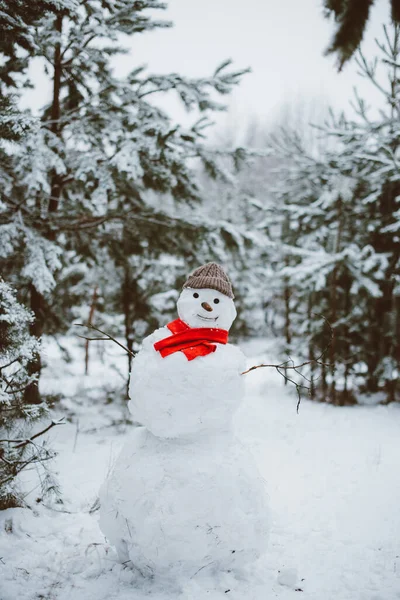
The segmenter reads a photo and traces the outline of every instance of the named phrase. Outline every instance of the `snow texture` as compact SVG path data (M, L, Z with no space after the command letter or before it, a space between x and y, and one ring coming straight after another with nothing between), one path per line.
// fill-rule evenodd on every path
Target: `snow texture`
M231 345L217 344L216 352L190 361L179 351L163 359L153 343L172 334L165 326L149 336L133 362L130 390L131 401L129 407L134 419L144 426L136 429L127 441L100 493L100 526L108 541L117 548L121 562L130 561L141 573L160 576L173 575L191 577L206 564L216 572L240 567L259 558L266 548L268 533L268 512L265 487L249 453L232 433L232 419L244 396L244 379L241 373L245 368L245 358L239 349ZM203 313L224 319L224 297L229 310L227 319L233 320L233 300L212 290L184 290L178 303L180 317L189 311L189 326ZM214 305L216 311L202 308L201 303L217 298L217 293L222 301Z
M28 499L35 509L10 509L0 513L0 600L37 600L42 597L57 600L209 600L291 600L298 597L302 600L400 600L400 481L398 475L400 460L400 410L398 405L378 406L335 407L303 400L297 416L296 397L273 370L260 369L245 376L246 398L234 419L235 433L251 450L263 477L268 483L272 519L268 552L240 578L232 573L212 574L208 566L177 587L144 579L136 572L119 563L115 552L105 541L98 526L98 512L89 511L96 499L98 489L126 440L132 426L119 426L120 416L116 405L101 401L101 389L117 376L112 364L123 366L127 359L115 349L98 343L99 351L107 353L104 364L96 351L89 378L81 375L84 351L75 341L63 340L77 360L66 365L54 341L47 343L47 354L52 357L52 367L43 372L43 392L62 392L68 396L63 412L67 407L72 417L66 425L51 430L52 443L59 452L56 467L64 493L64 504L51 510L42 504L35 505L35 480L33 471L25 489L33 490ZM263 340L244 345L249 365L276 361L276 351ZM278 583L277 578L286 569L297 569L301 593Z
M127 441L101 493L100 525L109 542L116 546L121 562L130 561L143 574L159 577L174 576L193 577L198 570L206 566L212 571L218 572L241 567L257 559L266 550L268 515L266 507L264 484L257 472L250 454L229 433L190 440L157 438L144 428L138 428Z
M287 568L280 571L277 578L277 582L282 585L295 589L297 588L298 580L298 574L296 568Z

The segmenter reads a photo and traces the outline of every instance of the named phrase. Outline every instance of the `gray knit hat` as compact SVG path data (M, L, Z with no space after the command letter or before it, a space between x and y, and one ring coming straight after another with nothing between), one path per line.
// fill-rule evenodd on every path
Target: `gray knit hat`
M187 288L202 289L207 288L214 289L233 299L234 297L231 283L228 277L222 267L216 263L210 262L194 270L189 276L186 282L184 283L183 288Z

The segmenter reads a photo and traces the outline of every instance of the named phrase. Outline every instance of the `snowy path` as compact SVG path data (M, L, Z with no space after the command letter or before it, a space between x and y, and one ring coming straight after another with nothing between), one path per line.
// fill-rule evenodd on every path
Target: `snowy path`
M66 502L59 513L38 505L37 512L15 509L0 513L0 600L143 600L149 596L157 600L194 600L230 598L234 600L287 600L295 598L306 600L400 600L400 406L335 408L303 401L298 416L295 409L296 401L288 389L282 387L281 378L268 370L259 370L248 375L248 391L246 401L235 420L238 435L251 446L269 491L273 523L268 553L240 582L227 575L216 581L204 570L193 578L179 594L172 588L145 585L129 570L116 563L113 550L108 547L97 525L98 513L90 514L89 510L96 498L98 488L124 439L123 433L114 427L103 428L96 432L87 431L100 423L96 406L80 419L78 431L76 423L70 423L53 431L59 455L57 465ZM102 419L109 409L103 406Z

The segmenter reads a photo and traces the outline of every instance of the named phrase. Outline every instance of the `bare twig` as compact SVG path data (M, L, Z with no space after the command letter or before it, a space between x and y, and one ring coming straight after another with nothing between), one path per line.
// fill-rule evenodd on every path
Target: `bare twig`
M8 363L4 365L1 365L0 368L0 372L4 369L6 369L13 364L18 361L18 358L16 358L14 359Z
M193 579L198 573L212 564L213 564L214 561L212 561L208 563L199 568L190 578L191 579Z
M334 335L332 327L327 319L322 315L315 313L311 313L322 318L329 329L330 333L330 340L326 347L319 356L312 360L305 361L297 365L295 365L293 360L289 356L289 359L279 364L267 364L265 363L253 366L240 374L243 375L259 368L274 368L285 380L295 385L298 396L298 401L296 409L298 414L301 399L301 389L303 388L310 392L310 387L298 383L286 375L286 370L293 370L312 385L313 381L308 379L305 375L301 373L298 369L311 364L316 364L329 367L330 363L326 363L321 360L324 356L332 343ZM113 341L132 357L136 355L112 336L106 332L96 327L90 323L87 324L75 323L76 326L86 327L91 330L96 331L106 337L95 337L77 336L87 340L94 341L96 340Z
M96 331L101 334L107 337L103 338L98 337L94 338L88 338L84 336L78 336L84 339L95 340L105 340L112 341L122 348L124 350L130 355L133 357L135 356L135 353L131 352L127 347L122 344L112 336L109 334L89 323L87 324L75 323L76 327L77 326L85 327L91 330Z
M298 401L296 407L296 411L298 414L301 400L301 389L303 388L310 392L310 388L309 387L302 384L300 384L294 380L290 378L277 367L276 368L277 372L287 381L295 385L297 394L298 396Z
M311 313L322 318L329 329L330 334L330 338L329 342L319 356L314 359L303 362L297 365L295 365L293 360L289 357L289 359L279 364L270 364L264 363L253 366L240 374L244 375L258 368L274 368L286 381L295 385L298 396L298 401L296 409L297 413L298 413L301 400L301 389L304 388L310 393L310 387L299 383L287 376L286 371L289 370L293 370L305 380L309 382L312 386L313 380L309 379L302 373L298 370L301 368L308 365L315 364L328 367L331 365L321 360L327 352L331 345L334 337L334 333L331 325L327 319L322 315L315 313Z
M83 336L78 334L77 337L90 341L100 341L98 340L105 341L113 341L113 340L107 337L91 337Z
M92 301L90 306L88 322L90 325L92 322L93 318L96 304L97 296L98 285L96 285L93 292ZM90 339L86 337L85 350L85 375L88 375L89 371L89 345Z
M265 364L265 363L253 366L240 374L244 375L256 369L268 367L273 368L281 368L286 370L291 369L296 371L298 369L304 366L308 365L312 363L316 363L322 365L329 366L329 364L315 359L311 361L306 361L298 365L287 365L287 363L292 362L292 359L279 364Z

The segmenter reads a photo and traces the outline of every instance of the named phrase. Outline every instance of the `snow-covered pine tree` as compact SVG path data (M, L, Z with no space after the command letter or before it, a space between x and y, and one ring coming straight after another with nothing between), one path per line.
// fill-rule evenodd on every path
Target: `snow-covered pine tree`
M33 425L47 413L46 405L27 405L24 400L24 391L31 381L28 369L28 364L38 350L38 340L29 334L29 325L33 322L34 315L17 301L15 291L0 278L0 510L23 504L23 494L18 485L18 475L25 469L37 466L41 472L42 493L49 493L49 487L54 487L54 482L45 464L53 455L52 451L39 436L52 427L52 422L40 431L33 432Z
M316 160L304 151L299 151L298 160L292 162L291 171L278 194L282 201L283 222L282 235L283 242L280 275L282 282L286 310L290 317L289 322L285 317L285 331L288 353L312 361L323 353L329 344L330 332L323 318L328 320L335 334L321 364L310 363L311 374L317 382L311 385L311 395L333 403L347 403L353 400L348 388L348 369L347 360L349 355L347 330L351 327L350 299L349 294L354 273L360 268L360 251L357 240L352 236L349 215L354 200L353 189L354 183L341 161L341 154L334 152ZM340 393L336 389L339 381Z
M34 45L32 31L35 24L45 13L56 10L57 2L53 0L39 0L33 3L21 2L17 0L0 0L0 29L2 33L0 41L0 54L2 58L0 65L0 140L18 141L25 132L34 125L35 120L30 116L19 109L17 103L18 95L24 82L24 77L30 58L34 52Z
M270 334L274 315L274 298L275 290L272 281L272 264L275 260L276 247L273 241L273 199L269 192L269 188L272 182L272 167L275 160L269 148L265 148L265 130L260 123L254 123L249 126L243 140L247 156L246 161L240 165L234 178L229 184L220 179L212 179L204 168L199 175L205 198L202 204L202 211L211 219L225 225L225 231L221 234L226 238L229 234L236 240L237 248L229 257L224 255L224 249L219 247L219 254L215 258L223 264L228 262L230 275L234 283L236 301L240 309L232 328L232 333L247 336ZM231 124L219 134L216 142L221 149L234 149L237 137L237 129ZM227 174L231 171L228 157L226 163ZM212 247L209 251L209 257L212 252Z
M1 2L0 25L2 32L0 43L0 54L1 58L0 77L0 177L1 184L0 201L0 225L2 233L0 244L1 271L4 275L8 269L9 263L8 259L13 246L10 242L16 229L12 226L9 214L9 206L14 207L10 210L15 213L19 201L17 197L12 197L12 183L15 176L13 155L18 151L17 143L22 142L28 134L37 131L38 124L36 119L26 111L21 112L17 102L23 88L27 84L26 77L26 70L35 50L33 35L35 25L43 15L55 10L58 3L48 0L42 0L32 5L13 0L9 2ZM15 271L23 265L18 261L12 266ZM32 325L33 319L28 320ZM19 239L13 242L18 244ZM21 316L23 311L21 307Z
M384 392L387 403L400 399L399 377L400 361L400 290L399 286L400 272L400 219L400 169L399 165L400 151L400 24L392 22L390 26L384 26L381 38L377 42L378 56L370 62L360 51L357 61L360 73L380 91L383 107L377 117L369 113L366 102L357 97L357 110L360 120L360 125L352 123L352 132L336 135L345 144L349 144L349 133L354 153L353 162L360 182L364 183L360 200L360 210L369 217L363 250L365 268L374 271L377 284L376 294L371 288L367 310L368 329L364 335L365 358L367 369L365 380L362 384L362 390L372 394Z
M276 171L280 172L285 164L288 168L292 163L291 152L295 154L301 141L303 151L314 156L326 147L326 141L322 143L316 129L310 127L310 120L323 125L329 110L320 100L298 99L279 107L268 125L256 119L250 123L244 135L244 147L252 149L245 165L236 175L232 185L226 185L223 181L210 179L206 172L201 175L202 186L206 191L202 209L222 221L229 221L233 230L251 232L252 242L244 245L243 252L236 252L230 271L236 282L235 291L240 307L240 312L233 326L233 331L239 331L243 335L280 335L283 322L284 338L282 351L290 352L292 331L291 316L291 291L289 285L285 285L282 294L282 280L274 274L282 269L282 257L287 266L291 260L289 254L283 255L282 235L288 245L296 238L290 239L291 224L289 211L281 211L281 206L272 192L276 187ZM218 145L222 148L234 148L238 136L236 124L232 123L218 135ZM271 136L276 144L271 146ZM285 146L280 148L276 151L275 146Z
M343 66L354 54L361 44L367 25L370 15L370 11L373 4L373 0L364 0L361 2L358 0L324 0L325 13L327 18L333 17L337 25L334 37L329 46L327 52L336 54L338 58L339 71ZM400 24L400 3L396 0L390 0L391 16L394 23Z
M111 235L122 241L127 230L135 252L140 255L147 243L155 256L173 217L178 245L180 229L194 230L187 218L168 214L165 198L169 195L177 202L192 203L202 198L192 169L193 159L198 158L215 177L223 174L220 154L209 151L204 142L204 129L208 112L224 108L214 100L214 93L226 95L246 71L232 72L227 61L209 77L193 79L177 75L146 75L141 66L122 79L113 74L112 62L124 49L118 44L123 34L130 36L170 25L150 18L148 9L165 9L165 4L155 1L110 0L100 3L94 0L79 4L70 0L60 0L55 15L46 15L32 30L36 57L44 60L53 84L52 100L41 115L41 125L13 156L13 175L6 186L3 203L1 238L11 277L17 260L21 264L24 281L29 289L31 307L36 316L32 331L39 338L57 307L57 298L54 294L55 274L72 256L80 256L82 262L96 262L96 245L92 239L99 235L102 246ZM168 115L150 102L154 95L175 91L187 109L203 115L191 128L185 129L172 122ZM40 402L37 386L33 385L27 389L27 402ZM31 367L32 373L40 373L40 357Z
M47 413L47 407L44 403L33 405L24 403L24 393L28 386L35 383L35 376L29 375L29 365L39 352L39 341L28 332L34 321L34 315L17 300L15 291L0 276L0 510L23 503L23 493L19 486L19 474L25 469L35 466L40 474L43 494L57 490L57 486L45 463L53 454L50 448L39 437L44 432L34 428ZM44 0L31 4L11 0L7 2L0 2L0 27L2 31L0 42L1 65L0 70L0 218L0 262L2 274L10 270L11 265L9 260L13 245L10 241L15 230L8 216L8 205L19 200L7 195L11 191L14 175L14 153L18 151L18 144L23 144L25 137L37 129L37 120L27 112L19 109L17 101L23 87L27 67L34 52L32 31L35 24L44 14L55 10L57 3L50 0ZM16 275L23 266L19 257L11 266ZM46 431L53 426L51 422L44 427Z
M320 355L328 341L317 315L323 315L331 324L335 335L322 364L314 364L313 375L320 377L312 389L319 398L338 404L353 402L358 392L373 394L380 393L380 400L392 401L398 398L399 340L399 243L398 232L399 172L397 163L399 150L399 86L397 73L399 58L399 26L384 29L384 41L378 43L381 67L389 82L387 89L377 78L378 59L369 64L360 53L359 65L365 76L383 91L387 109L380 112L378 118L369 118L364 101L358 99L358 120L332 117L321 132L327 142L327 151L316 157L309 155L296 140L289 137L274 146L285 158L287 167L276 192L290 223L290 236L283 235L285 254L291 260L281 271L281 275L289 280L292 293L292 314L296 320L291 352L304 357L313 358Z

